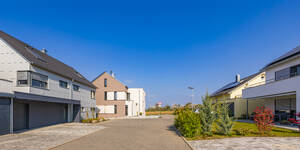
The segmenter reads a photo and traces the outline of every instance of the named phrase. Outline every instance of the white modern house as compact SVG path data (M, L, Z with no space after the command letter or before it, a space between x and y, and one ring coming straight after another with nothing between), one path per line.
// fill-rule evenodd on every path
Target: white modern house
M244 89L243 92L243 98L247 100L247 110L248 114L251 114L257 106L263 106L268 107L274 111L275 115L275 119L279 121L284 120L295 117L295 113L300 111L300 75L300 45L292 50L281 56L268 64L262 69L266 74L265 80L266 78L265 84Z
M1 31L0 32L0 115L0 134L3 134L15 131L66 122L78 121L82 118L90 117L94 111L96 106L95 93L96 87L73 68L48 55L46 49L38 50L27 44Z
M126 101L126 105L128 105L128 116L145 116L146 102L145 103L146 95L146 94L143 88L129 88L128 91L130 94L130 100L128 101Z

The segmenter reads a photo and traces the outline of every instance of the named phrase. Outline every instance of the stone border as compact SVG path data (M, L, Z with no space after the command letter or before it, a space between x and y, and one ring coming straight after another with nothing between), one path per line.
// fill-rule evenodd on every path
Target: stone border
M186 140L184 136L182 136L182 135L178 129L174 126L176 132L184 142L188 145L191 150L195 150L194 149L190 143Z

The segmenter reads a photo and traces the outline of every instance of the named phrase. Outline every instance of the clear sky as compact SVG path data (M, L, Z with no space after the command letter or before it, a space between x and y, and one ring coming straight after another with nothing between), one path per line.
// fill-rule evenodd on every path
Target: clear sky
M234 81L235 74L239 73L243 77L255 73L270 61L300 44L300 0L247 0L226 1L216 0L198 1L155 0L117 1L113 0L93 1L86 0L74 1L20 1L9 0L1 2L0 17L0 29L39 49L46 48L49 54L75 68L90 80L94 79L98 75L103 72L112 70L116 73L116 77L130 87L141 87L145 89L152 105L158 101L171 105L177 103L184 104L190 101L191 92L186 88L192 85L195 89L195 102L200 103L201 96L207 91L211 93L229 82Z

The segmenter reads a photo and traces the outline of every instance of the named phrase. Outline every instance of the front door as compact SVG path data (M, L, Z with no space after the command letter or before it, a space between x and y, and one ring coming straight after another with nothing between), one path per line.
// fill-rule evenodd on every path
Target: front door
M125 115L128 116L128 105L125 105Z

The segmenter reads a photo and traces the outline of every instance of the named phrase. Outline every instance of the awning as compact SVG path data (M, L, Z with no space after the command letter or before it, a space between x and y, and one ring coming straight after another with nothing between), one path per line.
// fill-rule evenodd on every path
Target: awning
M267 95L255 97L247 98L247 100L256 99L271 98L275 97L284 96L296 95L296 92L294 91L292 92L282 93L270 95Z

